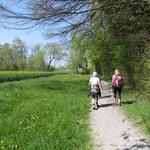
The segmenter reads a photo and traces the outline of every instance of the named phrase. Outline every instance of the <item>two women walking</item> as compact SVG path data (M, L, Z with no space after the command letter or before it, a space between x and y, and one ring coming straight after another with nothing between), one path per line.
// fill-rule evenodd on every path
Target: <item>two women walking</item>
M98 100L101 96L102 88L101 80L98 76L97 72L93 72L92 77L91 77L89 82L90 90L90 91L92 98L93 109L97 109L98 107ZM123 86L123 80L120 74L119 70L116 69L114 75L112 76L112 80L111 85L113 93L113 105L121 105L121 93Z

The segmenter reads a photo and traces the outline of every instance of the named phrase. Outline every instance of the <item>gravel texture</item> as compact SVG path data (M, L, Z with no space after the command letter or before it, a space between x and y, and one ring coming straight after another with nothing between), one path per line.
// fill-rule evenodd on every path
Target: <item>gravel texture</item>
M90 116L90 120L91 136L94 150L150 150L150 145L145 138L136 127L134 127L132 123L127 119L121 110L121 107L117 106L112 106L112 102L111 91L108 84L104 82L102 82L103 86L103 90L102 97L99 101L99 108L96 110L91 110Z

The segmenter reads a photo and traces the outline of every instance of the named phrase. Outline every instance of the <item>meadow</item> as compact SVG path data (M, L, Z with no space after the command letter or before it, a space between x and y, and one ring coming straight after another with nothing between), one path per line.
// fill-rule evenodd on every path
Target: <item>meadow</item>
M44 149L53 150L89 150L93 148L90 141L89 124L88 125L90 106L90 101L87 95L87 85L89 76L85 75L80 75L60 73L50 73L38 72L36 75L36 72L0 72L0 79L7 76L6 80L0 80L0 81L5 83L0 83L0 149L11 150L46 150ZM125 86L123 92L123 103L122 107L127 116L150 138L150 101L147 99L142 99L137 92L134 91ZM17 78L12 78L13 75ZM22 81L13 81L14 80L20 80ZM4 82L4 81L12 81L11 82ZM32 77L35 79L28 79ZM22 80L20 79L26 79L28 80Z
M42 78L23 80L19 81L7 82L0 84L0 149L13 150L17 149L20 150L82 150L86 150L91 149L91 146L89 133L88 116L90 109L90 102L87 96L87 81L88 77L84 75L78 75L70 74L58 73L52 75L48 77L40 77Z
M43 77L49 76L52 74L49 72L35 71L0 71L0 82L1 82L16 81L24 79L34 78Z

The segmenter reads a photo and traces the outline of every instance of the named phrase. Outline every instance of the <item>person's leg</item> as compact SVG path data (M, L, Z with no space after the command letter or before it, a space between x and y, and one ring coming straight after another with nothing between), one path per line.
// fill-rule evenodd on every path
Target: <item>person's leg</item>
M97 100L96 96L97 96L95 92L92 92L92 101L93 109L96 109L97 107L97 105L96 98Z
M92 103L93 109L95 108L95 101L94 94L91 90Z
M112 87L113 93L113 104L116 105L116 101L117 89L116 87Z
M95 109L95 96L93 92L92 94L92 101L93 109Z
M93 105L93 109L97 109L98 107L98 93L94 93L92 100Z
M99 108L98 107L98 102L96 96L95 98L95 109Z
M93 98L93 109L97 109L98 105L98 100L95 96L95 98Z
M118 89L118 105L121 105L121 90L123 89L119 88Z
M101 90L99 88L99 92L98 101L99 101L101 97Z
M92 100L93 110L95 107L95 98L92 98Z
M98 94L98 98L101 98L101 90L99 88Z
M100 106L99 105L98 102L99 98L99 94L97 94L95 98L96 103L96 107Z

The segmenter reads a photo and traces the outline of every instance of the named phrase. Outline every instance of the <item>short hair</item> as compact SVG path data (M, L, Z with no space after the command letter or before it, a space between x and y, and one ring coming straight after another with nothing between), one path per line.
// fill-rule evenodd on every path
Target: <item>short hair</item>
M94 71L92 75L94 77L96 77L98 75L97 72Z

